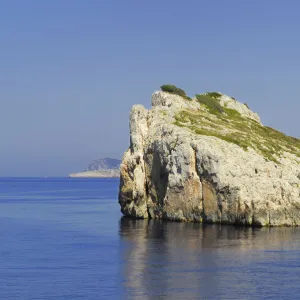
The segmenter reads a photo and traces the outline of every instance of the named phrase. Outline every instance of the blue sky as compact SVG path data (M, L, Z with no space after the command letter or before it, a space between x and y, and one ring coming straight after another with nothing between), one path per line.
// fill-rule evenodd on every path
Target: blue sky
M0 35L1 41L0 84L0 176L61 176L84 169L91 160L108 156L120 159L129 143L128 116L132 105L138 103L149 107L152 93L165 83L173 83L184 89L190 95L207 91L220 91L248 104L255 111L259 113L264 124L274 127L290 135L299 137L299 105L300 53L299 17L300 1L254 0L250 1L230 0L144 1L140 0L80 1L72 0L32 1L0 0Z

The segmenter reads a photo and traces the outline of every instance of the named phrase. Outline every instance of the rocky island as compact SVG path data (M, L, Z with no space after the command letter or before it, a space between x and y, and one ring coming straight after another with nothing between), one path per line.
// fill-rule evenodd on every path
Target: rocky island
M72 173L68 176L71 178L116 178L120 176L120 165L121 161L117 159L107 158L101 158L103 159L98 159L91 162L88 166L87 170L83 172L73 173Z
M133 106L130 116L130 147L124 154L120 169L121 173L119 196L119 204L124 215L139 218L166 219L170 220L266 226L300 225L300 140L286 135L262 124L258 115L250 110L248 106L237 101L233 98L216 92L197 95L192 99L187 96L184 91L174 86L167 85L161 87L162 91L155 92L152 96L152 107L149 111L141 105Z

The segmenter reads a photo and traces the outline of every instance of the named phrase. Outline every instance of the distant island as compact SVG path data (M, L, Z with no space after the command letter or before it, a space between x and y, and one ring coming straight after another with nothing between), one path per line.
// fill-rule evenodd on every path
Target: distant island
M120 177L120 166L121 160L109 158L102 158L93 161L89 164L87 170L82 172L68 174L70 178L115 178Z

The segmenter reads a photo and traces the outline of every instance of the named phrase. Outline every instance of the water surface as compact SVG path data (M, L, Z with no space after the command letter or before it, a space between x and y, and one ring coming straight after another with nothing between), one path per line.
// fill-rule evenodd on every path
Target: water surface
M1 178L0 183L0 299L127 299L299 299L300 291L300 230L296 228L244 228L238 227L140 220L122 218L117 201L118 179L103 179Z

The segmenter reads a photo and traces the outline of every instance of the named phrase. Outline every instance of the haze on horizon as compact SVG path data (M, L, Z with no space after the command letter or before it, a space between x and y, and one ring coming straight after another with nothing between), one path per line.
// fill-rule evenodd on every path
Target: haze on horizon
M300 77L300 38L298 33L300 2L291 0L288 4L278 0L230 1L169 0L163 1L98 1L94 0L86 1L16 1L1 1L0 7L1 64L0 73L1 86L0 93L1 108L0 113L0 176L62 176L85 169L91 160L103 157L121 158L129 143L128 118L131 106L138 103L150 107L151 94L163 84L172 83L184 89L190 96L207 91L220 91L248 104L251 109L259 113L263 123L299 138L299 118L298 81Z

